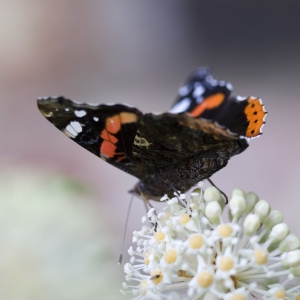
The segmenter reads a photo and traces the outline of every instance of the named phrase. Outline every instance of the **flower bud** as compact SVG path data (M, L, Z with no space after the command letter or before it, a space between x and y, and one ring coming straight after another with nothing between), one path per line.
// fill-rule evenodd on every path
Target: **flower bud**
M290 272L296 277L300 277L300 266L299 266L295 268L290 268ZM297 300L297 298L295 299Z
M241 196L245 199L246 199L246 195L247 196L245 192L246 191L241 190L243 189L235 188L232 192L232 198L237 195L237 196Z
M229 205L231 212L232 215L238 215L244 212L246 208L246 202L244 197L239 195L234 195L231 199Z
M215 187L213 186L209 186L211 187L207 187L204 193L204 198L206 202L217 201L221 198L221 194L219 190Z
M246 211L244 212L249 213L252 211L259 200L258 196L253 192L249 192L248 194L247 192L246 201L247 204Z
M268 202L264 200L261 200L255 205L254 212L260 219L260 221L262 221L270 214L271 208L271 207Z
M273 243L279 242L283 240L289 235L290 231L288 226L284 223L280 223L280 224L275 225L270 233L269 238L275 239L273 241Z
M300 241L298 237L293 234L289 234L279 245L279 249L282 253L285 252L291 251L293 250L300 249Z
M259 218L257 215L253 214L249 214L245 219L243 224L244 232L249 236L253 235L259 228L261 223Z
M282 222L283 218L283 217L282 213L277 210L273 210L269 215L269 216L265 218L265 220L263 222L266 229L270 230L276 225Z
M212 202L208 202L205 209L205 214L210 221L214 223L218 222L219 220L220 214L221 216L222 210L220 204L216 201L210 201Z
M191 194L191 202L198 202L200 201L200 190L199 189L196 190L194 190ZM198 190L199 190L199 192L197 191Z
M300 250L295 250L283 254L281 258L281 262L284 267L289 268L295 268L299 266L300 266Z

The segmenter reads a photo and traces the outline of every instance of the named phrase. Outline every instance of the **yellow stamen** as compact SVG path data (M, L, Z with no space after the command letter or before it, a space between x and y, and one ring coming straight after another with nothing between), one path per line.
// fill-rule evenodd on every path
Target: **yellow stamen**
M201 286L202 288L206 288L209 287L213 282L213 278L214 280L213 274L209 271L202 271L197 277L197 281L200 287Z
M175 262L177 258L177 251L175 249L171 249L165 252L167 253L164 254L164 258L167 263L170 264Z
M188 223L190 219L190 218L189 214L185 213L186 214L182 214L180 218L180 223L184 225Z
M202 247L204 241L203 237L199 234L195 234L195 235L190 236L189 240L187 241L189 241L189 245L194 249L198 249Z
M158 231L154 233L154 237L158 242L164 240L165 236L165 235L162 231Z
M286 292L284 290L278 289L274 294L275 297L279 299L285 299L286 297Z
M145 279L141 281L139 285L139 288L141 295L146 295L147 281L146 279Z
M151 279L154 284L159 284L162 280L163 278L161 270L155 270L151 272Z
M150 262L149 258L150 254L149 251L148 253L147 251L144 255L144 262L147 266Z
M234 262L232 258L228 257L222 257L220 260L219 264L219 268L223 271L227 271L231 270L234 265Z
M192 203L191 202L190 207L192 210L197 210L199 207L200 206L199 203Z
M246 300L245 296L241 294L236 294L232 296L231 295L230 300Z
M258 264L263 265L267 263L268 261L268 254L265 250L259 249L258 249L254 251L254 255L253 253L255 259Z
M232 233L232 227L228 224L223 224L218 227L218 232L220 236L220 237L225 238L229 237Z

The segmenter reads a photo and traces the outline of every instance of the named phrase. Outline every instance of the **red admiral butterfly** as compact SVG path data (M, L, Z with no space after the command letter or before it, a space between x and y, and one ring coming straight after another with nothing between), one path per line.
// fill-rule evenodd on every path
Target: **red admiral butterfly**
M212 76L209 68L199 68L189 79L186 84L179 89L179 96L170 112L159 114L148 113L144 114L135 108L120 104L110 105L99 105L79 104L62 97L38 99L38 106L43 115L53 124L66 135L80 145L109 163L134 176L140 180L134 190L149 199L158 199L164 194L173 195L174 189L184 192L200 181L208 178L217 171L226 166L230 157L240 153L248 147L248 138L260 136L266 113L260 99L253 97L244 98L240 97L230 97L232 86L229 82L215 80Z

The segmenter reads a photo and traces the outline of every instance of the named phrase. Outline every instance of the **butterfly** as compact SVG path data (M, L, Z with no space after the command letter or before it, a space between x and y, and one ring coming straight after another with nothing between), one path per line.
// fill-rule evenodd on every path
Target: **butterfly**
M159 114L149 113L144 114L136 108L121 104L110 105L106 104L94 105L77 103L62 97L38 98L38 107L41 112L48 120L68 137L92 153L114 166L134 176L140 180L133 190L147 199L159 200L165 193L172 197L174 190L185 192L198 182L208 178L227 165L228 160L233 156L242 152L247 148L249 139L262 134L262 128L265 123L266 112L260 99L255 97L230 97L232 87L230 83L213 79L209 67L204 67L196 70L179 90L175 103L169 112Z

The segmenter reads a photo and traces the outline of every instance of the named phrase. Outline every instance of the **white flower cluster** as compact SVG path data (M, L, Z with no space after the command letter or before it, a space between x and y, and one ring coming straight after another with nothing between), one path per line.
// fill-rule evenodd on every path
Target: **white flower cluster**
M155 225L151 228L145 226L139 231L133 232L133 242L138 243L135 251L130 247L131 262L124 265L127 283L123 283L122 294L131 294L135 300L140 299L209 300L220 299L229 300L262 299L277 299L300 300L300 241L295 235L291 234L287 225L282 223L283 217L279 211L271 209L270 204L264 200L260 200L254 192L245 193L242 189L234 189L229 204L230 221L226 222L222 214L225 203L219 191L213 187L208 187L203 192L203 183L199 183L199 187L192 192L187 204L184 195L170 199L165 195L161 200L167 203L162 212L158 212L153 207L143 219L144 223L148 218ZM180 205L181 201L187 205Z

